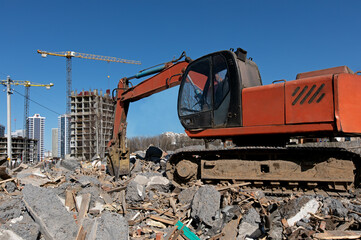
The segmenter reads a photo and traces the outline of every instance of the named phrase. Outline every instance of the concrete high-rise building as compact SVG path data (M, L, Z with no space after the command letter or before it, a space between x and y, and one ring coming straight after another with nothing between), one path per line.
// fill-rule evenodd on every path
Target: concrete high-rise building
M12 137L12 142L11 140L12 146L12 159L15 160L21 159L20 160L24 161L25 146L27 145L28 153L28 158L32 159L36 161L38 159L37 148L37 140L31 139L26 140L22 137ZM3 137L0 137L0 159L5 159L7 156L7 138Z
M45 121L45 117L41 117L40 114L36 114L32 117L28 117L27 122L28 129L29 139L34 139L38 140L37 149L38 157L37 161L42 161L44 158L44 137ZM33 154L30 152L30 156L30 161L35 161L35 159L32 159ZM30 147L30 151L34 148L33 147Z
M0 137L4 137L5 135L5 126L4 126L0 124Z
M106 146L111 137L113 128L114 112L114 105L108 89L104 95L103 95L102 91L95 90L91 91L83 91L78 94L77 92L72 92L71 97L71 156L83 160L90 160L97 156L104 158L106 151Z
M66 155L70 154L70 135L69 137L70 129L70 119L69 115L64 114L58 117L58 157L64 158L67 156Z
M58 157L58 140L59 142L58 135L58 128L52 128L52 157Z

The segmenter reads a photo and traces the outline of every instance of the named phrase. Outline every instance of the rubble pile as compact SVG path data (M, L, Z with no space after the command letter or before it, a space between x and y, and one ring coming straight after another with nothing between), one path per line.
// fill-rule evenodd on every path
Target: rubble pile
M132 159L130 175L116 181L106 173L104 162L79 162L72 160L64 160L54 165L44 165L30 166L23 164L18 168L1 175L0 184L0 239L23 239L27 240L46 239L100 239L104 240L119 239L154 239L158 240L181 239L351 239L361 238L361 200L356 193L353 197L332 197L320 195L304 195L270 196L258 189L243 189L246 184L223 182L211 185L198 181L190 183L186 186L176 186L165 177L165 159L153 157L149 158L139 152L136 158Z

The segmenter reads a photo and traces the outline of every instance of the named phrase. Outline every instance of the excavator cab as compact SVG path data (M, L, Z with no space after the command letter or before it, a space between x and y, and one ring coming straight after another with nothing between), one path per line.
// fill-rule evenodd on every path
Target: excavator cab
M242 126L241 92L243 88L262 85L260 74L257 65L249 59L246 58L247 52L239 47L235 52L231 51L222 51L213 53L200 58L190 63L184 73L182 79L179 91L178 100L178 113L181 123L185 129L195 131L210 128L220 128Z

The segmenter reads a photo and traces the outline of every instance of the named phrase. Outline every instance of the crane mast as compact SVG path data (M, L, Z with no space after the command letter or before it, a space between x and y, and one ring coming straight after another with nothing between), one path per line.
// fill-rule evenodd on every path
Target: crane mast
M114 62L140 65L142 63L139 61L122 59L120 58L105 56L91 54L74 52L74 51L52 52L37 50L38 53L43 57L47 57L47 55L65 57L66 59L66 115L68 119L70 117L71 109L71 102L70 98L72 86L72 59L73 57L93 60L97 60L109 62ZM67 144L70 144L70 134L71 132L69 127L68 129L67 140Z
M18 80L11 80L9 75L6 80L0 80L0 84L6 86L7 86L7 120L8 118L7 125L7 133L8 137L7 142L7 149L9 165L9 167L12 159L11 132L11 97L10 97L12 93L11 89L11 85L15 86L19 86L20 85L25 87L24 106L24 143L25 147L24 148L23 161L27 161L27 141L29 136L27 128L27 120L29 112L29 98L30 92L29 87L44 87L48 89L49 89L55 84L51 83L47 84L36 83L28 81Z

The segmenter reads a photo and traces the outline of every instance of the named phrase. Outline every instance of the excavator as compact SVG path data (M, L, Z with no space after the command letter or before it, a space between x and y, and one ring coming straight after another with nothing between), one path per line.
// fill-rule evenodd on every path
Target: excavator
M179 119L189 137L210 141L216 139L233 142L233 147L218 149L181 150L174 153L169 159L166 166L166 175L174 184L183 185L198 179L205 181L229 181L250 184L255 187L289 190L299 189L341 192L346 192L360 185L360 167L361 163L360 144L349 148L347 144L341 147L332 147L292 145L289 140L299 138L361 137L361 79L360 72L355 73L346 66L336 67L297 74L296 80L277 80L268 85L263 85L258 67L252 58L247 58L247 51L237 48L215 52L192 61L184 52L179 58L140 72L131 77L120 79L117 88L113 90L113 96L116 101L115 116L112 139L108 144L108 171L116 178L129 173L129 149L126 144L127 115L130 103L180 84L177 107ZM136 85L132 86L131 79L151 76Z

